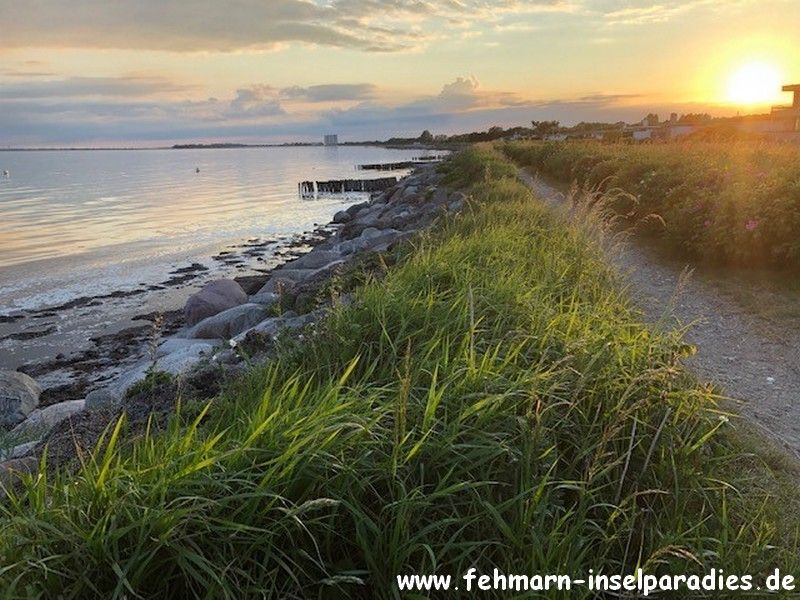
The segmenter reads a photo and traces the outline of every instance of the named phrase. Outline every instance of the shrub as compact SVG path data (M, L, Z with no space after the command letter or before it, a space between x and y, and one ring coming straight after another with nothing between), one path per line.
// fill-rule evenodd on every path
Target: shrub
M674 248L691 257L716 262L747 266L800 267L800 150L797 146L752 142L714 143L699 141L641 145L576 142L518 142L505 144L502 149L518 163L560 180L602 190L617 187L640 198L638 209L628 216L629 222L637 222L647 215L659 214L665 226L647 231L664 238Z

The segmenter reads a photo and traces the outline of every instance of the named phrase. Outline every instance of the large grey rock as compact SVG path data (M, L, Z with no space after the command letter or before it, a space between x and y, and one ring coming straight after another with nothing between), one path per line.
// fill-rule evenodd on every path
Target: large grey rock
M272 317L264 320L252 327L240 333L240 334L233 338L232 342L236 344L240 344L249 336L255 335L274 336L280 328L281 324L284 320L282 317Z
M430 203L438 205L445 204L448 200L450 194L448 190L440 187L434 192L430 199Z
M332 222L338 224L342 224L352 220L352 215L345 210L335 212Z
M228 339L251 327L266 317L265 307L260 304L248 303L227 310L203 320L188 331L186 335L188 338L201 339ZM203 350L210 350L210 347Z
M212 356L215 345L204 342L175 351L159 359L156 364L156 369L174 375L180 375L188 372L199 363L206 358Z
M210 282L187 300L184 310L185 316L188 324L193 325L207 318L229 309L247 302L247 295L236 281L228 279L223 279Z
M85 400L74 400L52 405L32 411L24 421L19 424L11 431L11 435L18 439L25 438L35 435L41 435L48 432L59 423L83 410L85 406Z
M9 429L21 422L37 407L42 390L41 386L29 376L16 371L0 371L0 428Z
M403 237L407 237L408 234L395 229L377 230L371 229L365 231L357 238L340 243L337 248L343 255L349 255L356 252L367 251L384 251L394 242Z
M28 475L35 473L38 467L39 462L36 457L26 456L28 457L16 458L0 463L0 484L5 487L12 485L22 477Z
M228 348L218 352L212 357L212 361L218 364L227 365L233 365L241 362L241 358L237 354L234 349Z
M387 206L384 202L368 206L361 209L356 213L353 220L343 226L340 232L340 237L347 239L351 239L358 236L364 228L375 227L380 224L380 215Z
M274 273L263 287L258 291L257 296L268 292L278 294L290 290L298 283L303 281L315 273L315 269L280 269Z
M325 311L320 309L301 315L288 314L280 317L270 318L239 334L234 340L238 345L250 336L265 336L274 337L280 332L284 330L291 330L301 328L318 319L324 315Z
M352 205L345 210L352 218L356 213L362 209L369 206L369 202L362 202L357 204Z
M290 265L292 269L315 269L323 267L337 260L341 260L341 255L337 252L333 250L321 250L315 249L307 254L291 262Z
M105 394L92 399L90 407L93 411L107 405L121 402L127 392L132 386L146 378L150 371L163 372L175 376L183 375L189 371L211 355L218 340L200 339L192 339L192 343L176 349L168 354L158 357L154 364L151 359L143 359L117 376L114 382L105 390Z
M135 384L145 379L153 364L151 360L142 360L131 367L121 372L109 387L109 391L113 394L117 395L120 399L124 398L128 390ZM161 370L159 365L156 369L157 371Z
M459 199L460 200L454 200L448 203L447 207L449 212L453 213L457 213L464 209L464 201Z
M413 221L415 215L412 207L404 203L398 203L384 211L381 216L380 222L384 229L401 229Z
M295 287L296 283L295 281L287 277L281 276L279 271L269 279L266 283L255 295L257 297L267 297L266 294L272 294L279 297L286 292L290 292Z
M274 304L279 301L280 297L277 293L268 291L259 290L256 294L250 296L249 301L251 303L255 303L260 304L266 307L270 306Z
M409 185L404 189L403 193L402 198L405 199L415 196L417 194L418 190L417 186L413 185Z
M365 228L361 233L359 237L361 239L370 239L381 236L384 230L373 227Z
M118 406L122 403L123 397L121 393L113 388L109 387L92 391L85 398L85 409L90 412Z
M0 451L0 460L7 460L20 458L30 453L30 452L40 441L40 439L35 439L30 441L19 444L7 450Z
M193 353L198 353L202 354L211 351L215 345L219 345L219 340L215 339L190 339L174 337L166 338L159 346L156 355L159 358L182 351L188 350Z
M403 193L405 189L401 187L397 187L389 191L387 203L391 205L396 203L402 200Z
M355 219L349 224L348 224L351 229L358 227L374 227L379 223L380 217L380 213L383 208L381 205L381 207L364 209L357 214Z

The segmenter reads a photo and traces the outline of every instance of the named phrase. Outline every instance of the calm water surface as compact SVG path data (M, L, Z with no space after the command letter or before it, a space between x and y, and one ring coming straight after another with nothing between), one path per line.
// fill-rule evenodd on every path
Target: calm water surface
M65 351L123 322L122 317L136 310L173 308L181 303L192 289L104 301L90 310L60 311L57 315L8 323L7 317L68 303L76 298L106 294L168 279L175 270L197 262L210 270L186 288L195 288L210 277L235 275L269 263L270 253L244 256L241 263L231 264L211 259L217 253L227 251L246 240L278 242L328 221L334 212L364 196L301 200L296 187L300 180L385 176L379 172L354 170L357 164L407 160L420 154L415 150L394 150L370 147L290 147L270 148L179 150L0 152L0 171L9 170L10 178L0 178L0 369ZM25 340L9 339L8 335L49 330L50 334Z

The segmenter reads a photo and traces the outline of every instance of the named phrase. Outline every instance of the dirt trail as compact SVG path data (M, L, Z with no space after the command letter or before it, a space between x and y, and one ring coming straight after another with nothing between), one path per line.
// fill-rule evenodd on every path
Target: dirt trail
M744 274L727 273L722 277L699 275L685 276L686 264L670 262L642 244L627 244L618 252L610 253L616 268L625 275L634 299L649 321L658 325L675 326L691 325L685 339L699 348L697 354L688 361L701 378L719 384L730 397L739 403L739 412L796 456L800 458L800 319L790 315L771 315L745 306L737 299L743 291L758 294L760 290L747 290L756 280ZM521 170L520 177L539 197L553 205L565 206L564 195L556 188ZM800 303L797 293L777 291L777 301L774 290L764 290L763 303L778 302L795 307Z

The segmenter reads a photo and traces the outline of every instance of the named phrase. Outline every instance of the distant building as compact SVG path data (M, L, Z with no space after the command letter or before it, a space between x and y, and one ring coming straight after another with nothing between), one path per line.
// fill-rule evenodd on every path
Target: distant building
M326 134L324 137L324 145L327 146L334 146L338 145L338 135L336 134Z
M671 140L690 135L703 126L693 124L679 123L676 118L666 122L654 126L638 124L626 127L623 131L623 136L631 138L636 141L659 140Z
M793 102L791 106L776 106L772 108L771 119L776 126L774 130L782 132L795 133L800 132L800 84L782 86L783 92L793 92Z

